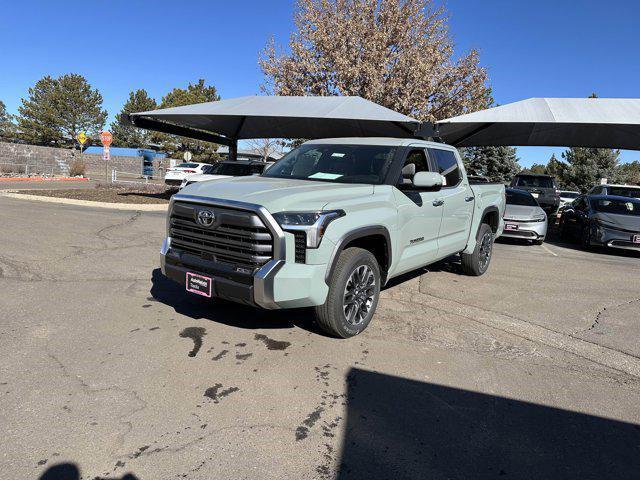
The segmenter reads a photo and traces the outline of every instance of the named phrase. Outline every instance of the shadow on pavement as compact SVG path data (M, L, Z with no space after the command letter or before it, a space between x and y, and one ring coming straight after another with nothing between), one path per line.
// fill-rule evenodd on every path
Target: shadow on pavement
M347 420L337 479L478 479L499 478L534 479L618 479L637 478L640 467L640 426L535 404L356 369L352 369L347 377L348 391Z
M39 478L39 480L81 480L80 470L76 464L70 463L62 463L49 467ZM94 480L139 480L139 478L132 474L126 474L121 477L94 477Z
M152 271L152 287L150 291L151 296L159 302L171 307L178 313L194 319L205 319L231 326L246 329L281 329L297 327L315 333L326 336L317 326L313 320L313 316L308 309L263 310L218 299L209 300L189 293L181 286L165 277L159 268Z

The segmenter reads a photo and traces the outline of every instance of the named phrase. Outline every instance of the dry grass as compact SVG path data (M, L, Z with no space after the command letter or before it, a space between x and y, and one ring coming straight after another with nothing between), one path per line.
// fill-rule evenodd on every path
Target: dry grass
M69 175L73 177L80 176L84 177L86 172L86 166L85 162L81 159L74 159L69 166Z

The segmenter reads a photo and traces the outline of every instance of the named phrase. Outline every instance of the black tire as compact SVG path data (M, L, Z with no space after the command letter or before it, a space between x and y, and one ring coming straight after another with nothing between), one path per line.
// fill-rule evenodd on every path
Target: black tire
M591 228L588 226L584 226L580 238L580 244L581 248L587 251L589 251L593 249L592 245L591 244Z
M535 245L542 245L544 243L544 239L539 239L541 240L534 240L533 243Z
M566 223L561 218L559 228L559 232L560 238L566 241L570 239L570 236L566 226Z
M322 330L335 337L348 338L359 334L369 325L377 307L381 285L381 278L379 265L373 254L367 250L359 248L352 247L346 249L341 252L329 281L329 291L325 303L315 308L317 321ZM347 296L346 292L349 281L352 287L361 274L366 277L365 281L374 281L366 288L362 288L363 282L358 282L355 292ZM345 305L346 298L354 299L350 306ZM348 320L345 310L349 311L352 319ZM371 294L371 298L367 298L367 294ZM369 271L374 278L369 277ZM364 310L367 306L366 315Z
M473 253L469 254L463 253L460 254L462 267L464 273L471 276L479 276L484 274L487 270L489 266L491 258L494 239L493 231L488 224L482 223L479 229L476 238L476 246Z

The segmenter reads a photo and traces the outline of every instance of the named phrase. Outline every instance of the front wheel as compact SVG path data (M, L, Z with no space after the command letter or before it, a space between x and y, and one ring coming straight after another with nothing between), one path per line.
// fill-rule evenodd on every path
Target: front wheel
M491 227L487 224L482 224L478 232L477 237L476 246L472 254L461 253L461 261L463 270L465 274L473 276L479 276L484 274L487 270L491 260L494 237Z
M323 305L316 307L316 316L319 326L330 335L343 338L349 338L362 332L370 323L378 303L381 285L380 269L377 261L372 253L364 249L352 247L346 249L341 252L334 270L329 280L329 290L326 301Z

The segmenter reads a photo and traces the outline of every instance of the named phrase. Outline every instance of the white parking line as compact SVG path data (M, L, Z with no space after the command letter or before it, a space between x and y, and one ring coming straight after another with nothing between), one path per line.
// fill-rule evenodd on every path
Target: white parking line
M559 255L555 253L544 244L542 244L541 247L547 251L547 252L556 257Z

